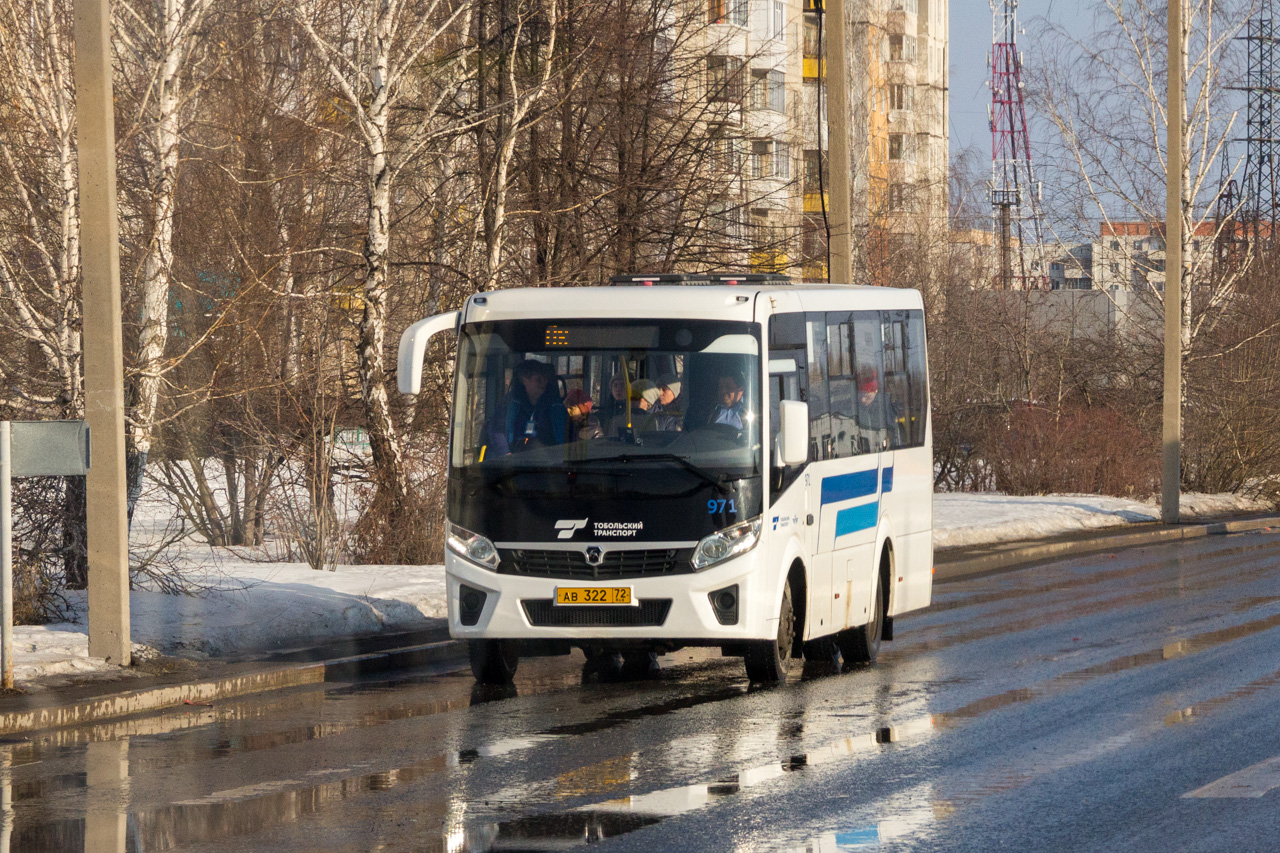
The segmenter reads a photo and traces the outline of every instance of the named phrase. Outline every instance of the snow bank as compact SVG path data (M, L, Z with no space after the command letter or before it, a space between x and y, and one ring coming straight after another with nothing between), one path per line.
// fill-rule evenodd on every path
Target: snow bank
M987 493L944 493L934 495L934 546L938 549L1042 538L1093 529L1160 520L1160 509L1156 502L1092 495L1011 496ZM1269 511L1269 503L1233 495L1183 494L1180 504L1182 518L1189 519Z
M132 635L137 656L155 653L196 660L231 657L303 647L337 639L383 632L405 631L443 625L447 613L443 566L341 566L337 572L317 572L302 564L246 563L222 559L208 581L215 589L197 598L134 590L131 594ZM20 683L50 676L116 670L88 657L85 594L68 593L78 622L15 627L15 680Z

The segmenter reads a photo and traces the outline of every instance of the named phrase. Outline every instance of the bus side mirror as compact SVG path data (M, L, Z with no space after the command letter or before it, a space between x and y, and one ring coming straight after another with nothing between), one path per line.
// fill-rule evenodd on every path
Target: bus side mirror
M397 383L400 392L404 394L415 394L420 393L424 359L427 346L431 337L439 332L456 329L460 312L454 311L433 316L415 323L406 329L402 335L399 346L397 370Z
M780 426L778 447L780 456L777 461L786 466L801 465L808 459L809 431L809 416L807 404L803 402L783 400L779 402L779 412Z

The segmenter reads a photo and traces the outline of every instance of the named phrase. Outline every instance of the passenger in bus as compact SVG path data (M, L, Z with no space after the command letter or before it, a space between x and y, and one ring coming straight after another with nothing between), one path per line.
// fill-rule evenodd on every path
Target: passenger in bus
M609 393L599 408L598 415L601 424L607 426L617 415L625 415L626 411L627 389L627 381L625 375L619 372L613 375L609 385Z
M568 434L568 414L555 385L555 375L552 366L535 360L526 360L517 365L508 395L503 428L500 436L493 436L493 451L495 456L531 448L564 443Z
M708 421L709 425L724 424L740 430L744 427L744 405L743 401L745 382L741 374L729 373L718 377L717 387L718 401Z
M579 388L569 389L565 396L564 401L569 420L569 440L600 437L601 432L598 418L593 414L594 404L592 400L585 390Z
M858 402L855 420L860 432L859 447L860 452L871 452L883 449L891 445L896 446L897 442L893 440L897 429L897 420L888 400L880 391L880 384L876 373L867 372L858 377Z
M682 384L678 376L673 373L666 373L659 377L657 385L657 402L648 410L651 418L651 428L666 431L680 431L683 420L683 404L679 398Z

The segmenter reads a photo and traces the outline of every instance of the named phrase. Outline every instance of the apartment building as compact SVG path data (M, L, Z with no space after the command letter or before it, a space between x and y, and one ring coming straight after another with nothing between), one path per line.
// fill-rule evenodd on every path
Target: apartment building
M1103 290L1114 291L1145 290L1163 291L1165 280L1166 248L1163 223L1111 221L1100 224L1098 237L1093 241L1071 247L1050 259L1050 288L1055 289ZM1189 242L1188 266L1193 270L1207 270L1213 259L1215 224L1205 221L1197 226Z
M812 280L825 279L826 223L823 216L830 186L825 63L829 22L821 10L821 0L708 0L709 23L704 46L707 57L707 95L719 108L709 132L723 139L725 167L742 175L738 199L725 199L726 209L739 209L751 267L758 271L784 271ZM851 107L848 125L851 155L855 275L866 281L877 249L901 234L919 232L921 220L945 228L947 205L947 20L949 0L849 0L845 13Z

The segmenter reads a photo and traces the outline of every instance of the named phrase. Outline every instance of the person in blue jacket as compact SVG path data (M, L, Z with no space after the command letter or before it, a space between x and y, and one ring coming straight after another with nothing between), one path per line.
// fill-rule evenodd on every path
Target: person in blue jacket
M562 444L568 439L568 413L559 396L553 368L548 364L534 360L526 360L517 365L511 388L508 394L501 441L494 435L495 450L499 453L517 452L534 447Z

